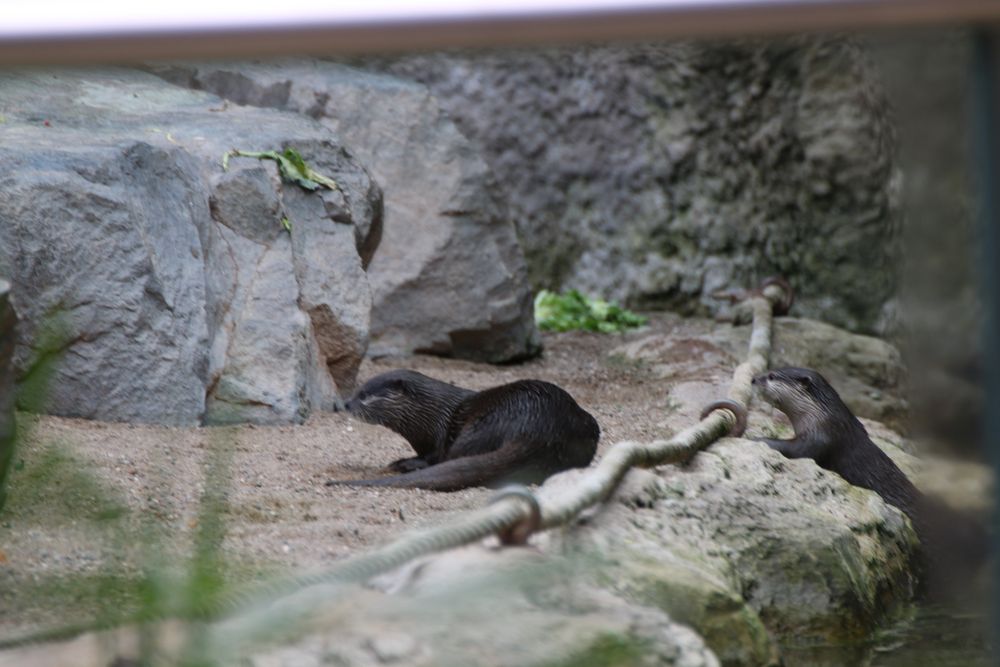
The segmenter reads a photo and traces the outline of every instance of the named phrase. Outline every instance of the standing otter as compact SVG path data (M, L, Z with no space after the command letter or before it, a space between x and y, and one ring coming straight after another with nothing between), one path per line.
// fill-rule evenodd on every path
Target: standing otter
M559 471L589 465L596 451L600 430L594 418L580 407L568 393L552 383L535 380L522 380L478 392L460 388L413 371L399 370L381 374L368 381L347 404L347 410L354 416L369 423L386 426L404 437L414 449L416 457L398 460L388 467L402 475L372 480L331 480L328 485L409 487L449 491L480 485L496 485L506 482L536 483Z
M821 467L837 473L851 484L875 491L888 503L900 509L915 522L914 509L920 493L893 461L871 440L864 426L852 413L829 383L818 373L813 370L789 367L768 372L754 377L752 383L766 400L788 416L795 431L795 438L788 440L758 438L789 458L811 458Z
M864 426L852 413L826 379L812 369L784 368L757 375L752 381L762 397L789 417L796 435L790 440L758 438L788 458L812 458L820 467L837 473L850 483L876 492L888 503L903 511L911 520L932 564L948 562L949 558L966 559L969 564L976 564L986 556L988 548L986 533L976 521L921 493L891 459L870 438Z

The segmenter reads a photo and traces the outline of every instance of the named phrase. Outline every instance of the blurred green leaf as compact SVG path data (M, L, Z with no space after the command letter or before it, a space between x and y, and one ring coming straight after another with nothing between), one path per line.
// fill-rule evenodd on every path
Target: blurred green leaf
M230 157L243 157L274 160L278 165L282 178L289 182L295 183L304 189L311 191L316 191L322 186L332 190L340 190L339 186L335 180L318 173L311 169L299 153L294 148L286 148L283 152L271 151L246 151L235 149L224 153L222 161L223 169L227 171Z
M535 317L537 325L543 330L563 332L573 330L582 330L606 333L614 333L646 324L646 318L601 299L593 299L585 296L576 290L570 290L563 294L557 294L543 289L535 297Z

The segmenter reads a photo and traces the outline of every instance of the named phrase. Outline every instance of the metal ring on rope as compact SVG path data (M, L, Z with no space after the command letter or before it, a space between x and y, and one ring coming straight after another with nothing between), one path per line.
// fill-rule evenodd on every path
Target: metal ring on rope
M783 290L784 296L780 302L773 304L773 313L777 316L783 316L787 314L794 302L795 296L795 292L787 280L780 276L772 276L765 279L760 286L759 291L762 295L764 291L768 286L777 286Z
M739 437L745 432L748 414L746 408L740 403L731 399L721 399L713 402L706 406L702 412L699 418L704 419L712 412L719 409L727 410L733 414L735 419L735 423L728 433L729 437Z
M505 498L514 497L524 499L530 506L529 516L513 525L496 532L503 546L516 546L525 545L529 537L541 527L541 508L535 496L529 489L522 485L510 485L502 489L490 500L489 504L493 504Z

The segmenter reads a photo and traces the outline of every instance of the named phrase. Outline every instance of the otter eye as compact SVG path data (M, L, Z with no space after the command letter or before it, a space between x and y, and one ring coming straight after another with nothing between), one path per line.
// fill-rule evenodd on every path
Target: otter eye
M767 375L767 379L770 381L774 381L776 376L775 375L773 372L769 372Z
M808 376L800 376L797 380L800 385L804 387L808 387L812 385L811 380Z

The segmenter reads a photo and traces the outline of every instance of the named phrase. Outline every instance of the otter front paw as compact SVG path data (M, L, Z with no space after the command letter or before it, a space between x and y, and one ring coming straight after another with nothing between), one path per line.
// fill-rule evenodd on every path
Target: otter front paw
M429 467L429 463L424 459L420 457L413 457L398 460L391 463L387 466L387 469L397 473L405 473Z

